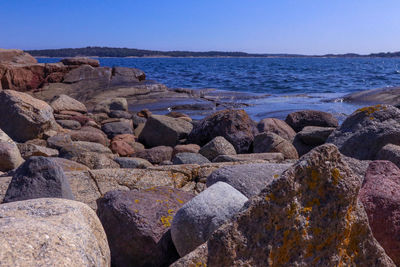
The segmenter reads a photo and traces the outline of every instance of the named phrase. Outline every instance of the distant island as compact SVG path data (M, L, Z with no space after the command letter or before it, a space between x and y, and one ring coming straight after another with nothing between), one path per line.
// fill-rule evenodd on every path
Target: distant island
M374 53L366 55L362 55L353 53L341 54L311 55L289 54L263 54L239 52L210 51L204 52L180 51L164 51L148 50L128 48L97 47L89 47L82 48L72 48L54 49L32 50L27 50L25 51L36 57L73 57L77 56L98 57L354 57L382 57L387 58L396 57L400 57L400 52L388 52Z

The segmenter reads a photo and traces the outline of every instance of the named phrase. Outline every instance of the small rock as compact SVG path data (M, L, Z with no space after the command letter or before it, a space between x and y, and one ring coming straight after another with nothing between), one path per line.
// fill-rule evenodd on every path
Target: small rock
M48 198L59 198L74 199L69 183L66 177L65 177L63 169L56 163L50 159L45 157L31 157L17 169L7 190L3 203L25 200L30 199L47 197Z
M400 167L400 146L392 144L387 144L379 151L376 157L377 160L386 160L390 161L396 165L398 167Z
M187 144L185 145L176 145L174 148L173 152L173 156L174 156L179 153L186 152L194 153L198 153L201 147L196 144Z
M176 154L172 160L173 164L200 164L198 165L209 163L211 162L206 158L200 154L198 153L183 152L181 153Z
M69 134L72 140L75 141L82 141L98 143L104 146L109 146L109 141L106 135L100 130L96 128L88 126L84 126L86 127L82 127L79 131L71 131Z
M124 157L132 155L135 152L131 145L123 141L112 141L110 147L113 153L117 154L120 156Z
M0 129L0 171L7 171L12 170L20 166L23 162L24 161L18 148L14 141L4 132Z
M132 266L132 262L136 266L167 266L180 257L177 254L171 239L169 229L176 211L195 195L179 190L166 187L154 187L146 190L136 191L110 191L97 201L98 205L98 214L107 235L112 257L112 264L116 266Z
M221 136L217 136L205 145L200 149L199 153L211 161L217 157L221 155L236 155L236 153L235 149L232 144L228 142L225 138Z
M150 163L154 164L158 164L164 161L170 161L172 157L173 148L172 147L162 146L158 146L153 148L140 151L136 151L132 156L137 157L145 159L149 161Z
M148 109L144 109L140 111L136 114L140 117L145 118L147 119L151 117L152 115L152 114Z
M24 143L22 144L18 144L18 147L20 151L23 158L27 159L33 156L53 157L57 157L59 154L58 150L49 148L42 146L37 145L28 143Z
M62 111L74 111L82 113L87 113L87 109L85 105L78 101L66 95L62 94L55 97L51 100L50 105L53 108L54 112L60 113L58 112Z
M282 153L251 153L253 154L248 154L228 155L221 155L217 157L212 161L215 162L242 162L246 161L263 160L271 162L281 162L285 159Z
M110 118L121 118L130 119L132 118L132 114L126 111L120 110L111 110L109 114L108 114Z
M126 121L113 122L107 123L102 126L102 129L105 134L111 139L118 135L123 134L133 134L133 128L132 121L128 120L124 120Z
M260 153L273 152L282 153L286 159L298 159L299 157L296 149L290 142L275 134L271 132L269 133L261 133L255 136L254 141L254 153Z
M324 144L329 136L336 128L330 127L307 126L306 126L298 133L298 135L301 140L304 144L309 145L316 146Z
M62 127L68 129L75 130L79 130L81 128L81 124L78 121L74 120L56 120L57 123Z
M187 254L206 241L216 229L228 220L232 218L243 206L248 199L242 194L231 186L223 182L218 182L205 190L181 207L175 215L172 221L171 232L172 239L178 252L181 257Z
M299 111L291 113L286 118L285 122L290 126L297 132L301 131L304 127L309 126L332 127L338 127L338 121L332 114L325 112L313 110L302 110L304 111Z
M145 159L140 158L122 157L118 157L114 159L120 166L122 168L129 168L134 169L136 168L141 169L145 169L152 166L152 164L148 161Z
M267 118L260 121L257 126L258 130L260 133L265 132L272 132L289 141L292 142L296 134L296 132L284 121L274 118Z
M65 146L66 146L72 143L72 140L70 135L66 134L57 134L47 139L47 146L51 148L58 149L58 150Z

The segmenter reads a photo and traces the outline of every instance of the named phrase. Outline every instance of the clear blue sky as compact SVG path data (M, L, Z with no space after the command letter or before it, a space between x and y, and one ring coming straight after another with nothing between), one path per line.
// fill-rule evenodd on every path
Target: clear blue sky
M180 50L203 51L213 50L276 53L292 53L315 54L355 52L364 53L387 51L400 51L400 0L140 0L79 0L0 0L0 47L5 48L34 49L95 46L123 47L162 50Z

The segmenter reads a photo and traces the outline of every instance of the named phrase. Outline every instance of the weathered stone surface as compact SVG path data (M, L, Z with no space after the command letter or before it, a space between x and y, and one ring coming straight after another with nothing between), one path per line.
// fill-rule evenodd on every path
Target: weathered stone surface
M95 213L85 204L71 200L43 198L38 199L14 202L0 205L0 235L3 239L0 243L0 261L2 266L110 266L110 251L107 242L107 238L100 222Z
M17 146L13 140L4 132L0 129L0 171L8 171L16 168L22 164L24 160L23 159Z
M191 200L178 210L172 221L171 232L172 239L180 256L184 256L206 241L216 229L236 214L243 206L248 199L242 194L231 186L223 182L218 182L207 189Z
M33 64L37 63L37 60L29 54L24 52L24 51L16 49L1 49L0 47L0 63L9 63L28 64Z
M70 131L69 134L71 138L71 140L76 141L82 141L98 143L104 146L108 146L109 145L109 141L107 137L102 131L98 129L93 127L85 126L86 127L82 127L79 131Z
M79 171L86 171L90 169L86 166L77 162L62 158L56 157L51 157L51 160L61 167L64 171L64 172Z
M274 133L270 132L268 133L264 132L256 135L254 139L254 149L253 149L255 153L262 153L273 152L282 153L286 159L299 159L298 153L296 149L290 142Z
M6 63L4 64L0 64L0 75L3 77L0 77L2 89L10 89L20 91L25 91L39 88L45 81L46 64L22 64Z
M18 142L24 142L41 136L46 130L50 129L53 122L54 124L53 110L48 104L40 100L34 98L27 94L11 90L2 90L0 93L0 128L10 136L14 140Z
M368 168L365 179L359 194L359 198L362 202L368 216L370 226L374 236L385 250L385 251L397 265L400 265L400 223L400 169L392 163L388 161L373 161Z
M338 127L338 121L332 114L325 112L313 110L302 110L304 111L299 111L291 113L286 118L285 122L290 126L297 132L301 131L304 127L309 126L332 127Z
M94 80L107 84L109 83L111 76L111 68L105 67L99 67L95 68L89 65L82 65L77 68L73 69L66 74L65 75L63 81L65 83L76 83L82 81L90 80Z
M325 143L326 140L329 136L336 128L330 127L307 126L306 126L298 133L298 135L302 142L308 145L317 146Z
M274 118L267 118L262 120L257 124L257 128L260 133L263 132L272 132L289 141L292 142L296 134L296 133L285 121Z
M399 145L387 144L377 153L376 158L378 160L386 160L390 161L396 165L398 167L400 167L400 147Z
M207 179L206 185L209 187L218 182L224 182L230 185L247 197L249 198L253 196L258 195L261 191L263 189L273 181L279 178L282 173L289 168L292 164L261 163L260 163L255 164L243 164L223 167L213 172Z
M221 155L217 157L212 161L215 162L241 162L246 161L263 160L273 162L281 162L285 159L282 153L251 153L253 154L248 154L228 155Z
M119 157L114 159L120 166L122 168L135 168L144 169L152 166L152 164L148 161L144 159L140 158L123 157Z
M0 203L2 203L6 193L8 187L11 182L12 178L11 176L1 176L0 179Z
M143 80L145 80L146 76L144 72L140 70L135 68L121 67L113 67L112 71L113 73L112 80L111 78L111 83L115 85L128 83L137 82Z
M184 145L176 145L174 148L173 152L173 156L174 156L179 153L186 152L194 153L198 153L201 147L196 144L186 144Z
M298 153L299 157L300 157L306 154L312 150L312 149L316 147L313 145L308 145L303 142L300 138L299 135L296 135L294 139L292 144L296 149Z
M133 148L127 143L123 141L112 141L110 147L113 153L117 154L120 156L124 157L132 155L135 152Z
M112 122L104 124L102 127L103 132L111 139L118 135L125 134L133 134L133 128L132 121L128 120L123 120L125 121Z
M210 163L210 161L199 153L184 152L176 154L172 160L173 164L197 164L202 165L200 164Z
M237 153L243 153L248 152L254 138L254 133L256 130L254 123L244 110L222 110L224 111L219 111L203 119L198 123L194 127L188 138L189 142L199 144L197 145L203 146L217 136L222 136L234 146Z
M58 150L49 148L42 146L37 145L28 143L24 143L22 144L18 144L19 151L21 152L21 156L25 159L27 159L33 156L53 157L57 157L59 154Z
M330 135L326 143L333 143L339 148L340 152L347 156L363 160L369 159L371 160L375 159L378 152L387 144L391 144L400 145L400 110L390 105L377 105L375 106L367 107L357 110L344 121L341 126Z
M181 119L172 118L167 116L159 115L153 115L148 118L146 123L139 137L139 141L144 144L150 147L160 146L164 145L173 147L178 144L178 141L187 137L187 136L192 130L193 126L191 123Z
M82 113L87 113L87 109L85 105L78 101L66 95L62 94L62 95L57 96L50 102L50 106L53 108L54 112L67 111L76 111Z
M342 155L343 162L344 160L352 170L355 175L357 175L361 183L362 183L366 174L366 172L371 161L367 160L360 160Z
M171 239L169 231L175 213L189 200L195 195L180 190L167 187L154 187L145 190L137 191L112 191L107 193L97 201L98 207L97 212L106 232L111 252L113 265L118 266L130 266L134 263L135 266L162 266L167 265L179 258Z
M46 140L47 142L47 146L51 148L57 149L61 149L63 147L68 145L72 143L72 140L70 135L68 134L58 134L51 137L50 137Z
M89 65L93 67L99 67L100 65L99 61L97 60L85 57L72 57L70 58L66 58L61 60L61 62L65 65Z
M103 112L108 114L112 110L117 110L128 111L128 104L126 98L123 98L119 97L117 98L108 99L103 101L102 101L95 106L94 111L97 112Z
M214 138L200 149L199 153L211 161L217 157L221 155L236 155L236 153L235 149L232 144L228 142L225 138L221 136L218 136Z
M257 196L252 198L235 218L214 232L205 246L201 247L201 251L195 251L192 255L198 255L197 260L209 266L235 266L239 265L262 266L395 266L391 260L373 236L368 224L368 219L361 203L356 200L361 183L342 159L336 147L332 145L322 145L305 156L278 179L269 185ZM189 266L191 262L180 259Z
M109 115L110 118L121 118L130 119L132 118L132 114L126 111L118 110L111 110L108 115Z
M81 124L78 121L74 120L56 120L57 123L62 127L66 129L77 130L79 130L81 128Z
M132 146L133 149L134 147L134 143L136 142L135 140L135 136L132 134L120 134L122 135L118 135L113 138L112 141L122 141L127 143Z
M159 146L149 149L142 150L140 151L136 151L132 156L142 158L147 160L153 164L158 164L164 161L171 160L172 156L173 149L172 147L164 146Z
M65 177L63 169L56 163L50 159L45 157L31 157L17 169L8 188L3 201L4 203L24 200L28 199L48 197L53 198L59 198L74 199L67 178Z

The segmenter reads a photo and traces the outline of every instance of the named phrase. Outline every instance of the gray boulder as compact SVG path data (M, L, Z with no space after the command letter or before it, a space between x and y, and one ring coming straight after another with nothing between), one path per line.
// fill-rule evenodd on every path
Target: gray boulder
M145 80L146 76L144 72L142 70L134 68L122 67L113 67L112 71L113 71L111 82L112 85L118 85L122 84L138 82L144 80Z
M120 166L122 168L135 168L144 169L148 167L151 167L152 165L148 160L140 158L123 157L119 157L114 159Z
M199 150L199 153L211 161L220 155L236 155L236 151L232 144L228 142L225 138L221 136L217 136L205 145Z
M301 131L304 127L309 126L332 127L338 127L338 121L332 114L325 112L313 110L303 110L301 111L293 112L288 115L285 121L290 126L297 132Z
M335 144L339 149L342 154L362 160L374 160L381 149L388 144L400 145L400 110L393 106L387 105L377 105L359 109L347 118L338 129L335 130L329 137L326 142Z
M400 168L400 146L391 144L387 144L379 151L376 157L377 160L386 160L390 161Z
M21 155L24 159L27 159L33 156L53 157L57 157L59 155L59 151L58 150L34 144L28 143L24 143L22 144L18 144L18 147L20 151Z
M98 113L106 113L106 114L110 113L111 110L117 110L128 111L128 106L127 99L125 98L118 97L116 98L108 99L100 102L94 107L94 111Z
M74 120L56 120L57 123L62 127L66 129L77 130L81 129L81 125L78 121Z
M66 95L62 94L53 98L50 103L50 106L53 108L54 112L67 111L74 111L82 113L87 113L87 109L85 105L78 101Z
M269 184L276 179L278 179L281 174L293 164L262 163L256 163L254 164L243 164L223 167L215 171L207 177L206 185L209 187L218 182L224 182L230 185L239 191L244 195L249 198L253 196L257 195Z
M295 147L288 141L284 139L276 134L270 132L268 133L261 133L255 136L254 141L254 145L253 143L255 153L260 153L273 152L282 153L286 159L299 159L298 153Z
M134 153L133 156L136 157L148 160L150 163L155 164L159 164L164 161L170 161L172 157L173 149L172 147L164 146L159 146L149 149L141 150Z
M62 168L56 163L50 159L45 157L31 157L17 169L7 190L3 203L38 198L57 198L74 199L69 183Z
M248 199L242 194L230 185L223 182L218 182L207 189L185 204L174 216L171 227L171 233L172 239L178 252L181 257L187 254L206 241L216 229L236 214L243 206Z
M82 65L70 71L66 74L65 75L63 81L65 83L75 83L85 81L90 81L94 80L100 82L104 84L109 84L112 72L110 67L96 67L96 68L89 65Z
M307 126L306 126L298 133L299 138L300 138L303 143L308 145L317 146L325 143L325 142L329 136L336 128L330 127Z
M13 140L4 132L0 129L0 171L8 171L16 168L22 164L24 160L23 159L17 146Z
M146 123L142 131L139 136L139 141L144 144L150 147L160 146L164 145L173 147L178 144L179 140L186 138L188 134L192 131L193 126L191 123L179 118L172 118L167 116L159 115L153 115L148 118Z
M124 120L122 121L112 122L104 124L102 127L103 132L111 139L118 135L123 134L133 134L133 126L132 121L128 120Z
M198 153L183 152L181 153L176 154L172 160L173 164L177 165L180 164L203 164L210 163L210 161L206 158L200 154Z

